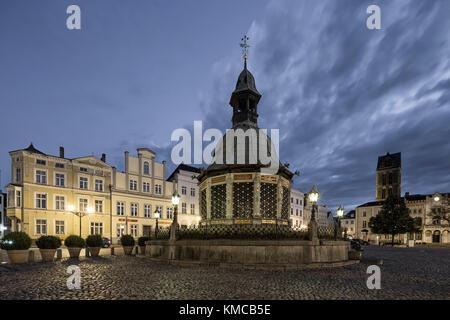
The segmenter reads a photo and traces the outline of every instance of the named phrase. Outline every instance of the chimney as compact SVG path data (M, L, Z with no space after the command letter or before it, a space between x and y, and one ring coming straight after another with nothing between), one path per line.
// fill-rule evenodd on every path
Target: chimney
M101 160L102 162L106 162L106 154L104 153L102 153Z
M60 146L59 150L60 158L64 158L64 147L62 146Z

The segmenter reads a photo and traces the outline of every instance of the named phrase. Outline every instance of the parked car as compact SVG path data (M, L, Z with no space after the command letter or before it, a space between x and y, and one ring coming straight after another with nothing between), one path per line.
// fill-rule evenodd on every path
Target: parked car
M104 237L103 240L103 248L109 248L111 245L111 240L107 239L109 238Z
M371 244L367 241L360 239L353 239L353 240L358 242L362 245L368 245Z

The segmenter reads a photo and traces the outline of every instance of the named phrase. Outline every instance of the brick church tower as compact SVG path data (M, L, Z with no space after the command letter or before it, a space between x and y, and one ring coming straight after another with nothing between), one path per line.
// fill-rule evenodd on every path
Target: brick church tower
M378 157L378 160L376 176L376 201L382 201L386 199L389 195L394 195L400 197L401 195L401 153L389 154L389 151L386 155Z

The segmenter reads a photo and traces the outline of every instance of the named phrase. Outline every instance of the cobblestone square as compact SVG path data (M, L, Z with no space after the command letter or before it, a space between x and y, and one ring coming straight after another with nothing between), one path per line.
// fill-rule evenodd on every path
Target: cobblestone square
M370 246L365 248L363 255L364 259L383 259L381 270L381 290L369 290L366 285L368 275L366 271L369 264L365 263L344 267L320 269L286 271L214 269L203 267L197 268L155 264L142 257L126 256L107 256L96 258L83 258L78 261L66 259L53 263L43 263L39 262L26 265L0 265L0 299L161 299L165 300L190 299L371 299L450 299L450 248L398 248ZM67 267L73 264L79 265L81 272L81 290L67 290L66 281L69 276L66 272Z

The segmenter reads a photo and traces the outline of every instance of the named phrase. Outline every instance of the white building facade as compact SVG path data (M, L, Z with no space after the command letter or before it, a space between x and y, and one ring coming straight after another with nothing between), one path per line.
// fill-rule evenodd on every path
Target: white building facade
M290 199L290 216L289 216L291 223L292 228L296 229L305 228L306 226L304 223L304 195L301 191L294 189L291 188Z

